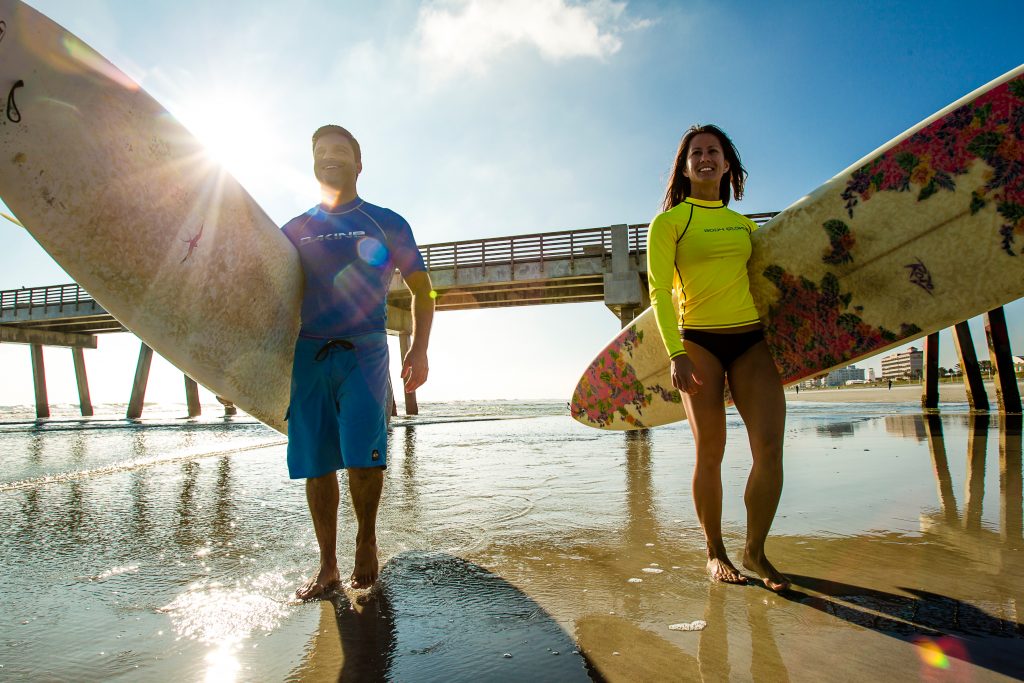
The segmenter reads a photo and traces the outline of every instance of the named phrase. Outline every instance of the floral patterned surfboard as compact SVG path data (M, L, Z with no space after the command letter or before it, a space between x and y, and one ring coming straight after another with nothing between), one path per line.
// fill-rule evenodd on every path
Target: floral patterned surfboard
M751 287L774 358L786 385L872 356L1024 296L1024 65L953 104L887 144L785 210L753 234L753 253L748 266ZM679 395L671 386L667 355L650 308L610 342L585 370L570 403L574 419L601 429L624 430L651 427L686 419Z

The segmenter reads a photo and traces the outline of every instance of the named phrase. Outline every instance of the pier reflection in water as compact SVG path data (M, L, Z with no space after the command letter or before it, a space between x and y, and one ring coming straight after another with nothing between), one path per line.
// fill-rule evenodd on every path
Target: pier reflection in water
M1020 419L962 415L923 416L886 409L867 415L861 406L828 410L792 407L787 434L787 485L767 552L795 581L794 591L778 597L756 583L745 587L711 585L705 577L703 540L689 493L693 459L693 437L686 425L629 434L594 432L558 417L482 422L399 424L394 428L380 530L385 567L381 590L354 602L346 594L321 604L292 605L290 593L312 568L315 550L301 486L286 479L281 442L256 426L135 426L129 429L0 432L0 464L9 475L0 482L0 572L7 578L0 591L1 677L103 679L128 674L142 679L331 680L469 680L484 670L490 678L645 680L840 680L936 678L994 680L1024 675L1020 609L1024 583ZM742 425L731 413L723 478L725 542L736 561L741 557L746 524L742 498L750 458ZM338 537L352 538L355 520L343 507ZM673 631L669 625L705 620L701 631ZM351 562L350 548L342 543L340 562Z

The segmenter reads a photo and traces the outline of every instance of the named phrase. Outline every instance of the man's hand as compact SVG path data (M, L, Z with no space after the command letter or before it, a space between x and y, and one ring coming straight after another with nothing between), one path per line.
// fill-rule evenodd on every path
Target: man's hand
M684 354L675 357L671 359L671 378L673 386L681 392L693 395L698 392L698 387L703 384L692 362L688 356Z
M425 351L421 351L414 347L409 350L403 361L401 376L404 381L404 389L405 393L412 393L426 382L429 370L427 356Z

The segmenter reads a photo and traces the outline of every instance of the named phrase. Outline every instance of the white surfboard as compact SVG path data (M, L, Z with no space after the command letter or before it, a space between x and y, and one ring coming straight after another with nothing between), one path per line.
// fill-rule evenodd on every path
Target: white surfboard
M293 345L298 329L302 282L299 260L290 242L235 179L206 155L200 143L136 83L76 37L19 0L0 1L0 197L48 253L109 312L156 351L201 384L277 430L284 432Z

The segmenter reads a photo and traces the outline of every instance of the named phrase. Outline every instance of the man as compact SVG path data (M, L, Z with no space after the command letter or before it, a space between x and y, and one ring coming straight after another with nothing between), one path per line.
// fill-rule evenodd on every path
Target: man
M302 600L323 598L341 583L335 552L339 495L337 470L346 468L357 525L355 564L350 577L353 588L368 588L377 580L379 571L375 527L386 462L386 427L388 411L388 352L385 328L387 289L396 266L411 291L413 304L413 340L401 367L406 392L412 392L426 381L428 372L427 349L433 314L430 280L408 223L395 212L365 202L357 195L356 182L362 169L360 145L347 129L327 124L312 135L314 172L321 186L322 203L285 224L283 231L299 252L305 283L301 314L302 322L295 350L288 421L288 466L291 479L306 478L306 494L320 553L320 571L295 593Z

